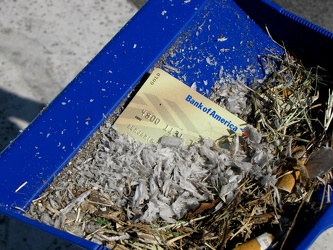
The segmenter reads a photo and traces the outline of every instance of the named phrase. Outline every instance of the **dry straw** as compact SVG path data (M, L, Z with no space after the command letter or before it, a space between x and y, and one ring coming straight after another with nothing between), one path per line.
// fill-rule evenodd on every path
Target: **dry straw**
M297 60L287 54L284 59L273 55L263 58L268 75L264 80L248 88L240 82L222 85L218 81L210 99L223 106L231 109L250 124L246 129L243 137L232 135L217 145L207 138L188 147L180 140L176 147L166 144L146 145L136 142L130 137L118 134L112 126L112 117L108 120L39 198L32 203L26 215L65 231L114 249L228 249L266 232L272 233L275 238L273 245L283 246L285 240L298 220L297 216L303 205L309 202L315 203L311 198L311 192L320 185L327 185L328 177L318 178L308 178L306 160L310 153L330 143L333 100L331 90L326 99L322 93L326 87L315 69L307 69ZM277 183L286 175L295 175L295 185L289 193L279 189ZM294 213L287 213L291 203L296 208ZM296 170L301 173L300 178L296 177Z

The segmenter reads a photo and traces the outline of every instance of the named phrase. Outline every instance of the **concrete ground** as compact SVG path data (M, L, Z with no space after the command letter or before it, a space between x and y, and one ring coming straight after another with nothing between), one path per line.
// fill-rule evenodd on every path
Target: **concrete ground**
M61 0L9 1L0 1L0 151L6 147L10 141L14 139L20 131L27 126L44 106L54 98L97 53L112 37L138 10L144 0L111 0L106 5L104 0L70 1ZM15 221L3 215L0 215L0 249L76 249L74 246L41 232L32 229L28 226ZM278 4L295 13L333 32L333 3L328 0L273 0ZM333 240L333 233L331 229L321 235L312 249L331 249L330 244Z
M326 29L330 31L333 31L333 2L329 0L318 0L314 1L306 0L272 0L276 3L288 10Z

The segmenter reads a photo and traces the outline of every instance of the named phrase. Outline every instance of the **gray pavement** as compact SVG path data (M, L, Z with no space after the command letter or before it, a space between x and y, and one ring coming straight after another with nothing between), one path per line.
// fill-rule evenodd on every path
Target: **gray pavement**
M288 10L314 23L330 31L333 31L333 1L329 0L317 0L313 1L307 0L272 0L276 3Z
M42 0L8 1L0 0L0 151L25 128L45 105L53 99L98 52L141 6L144 0L113 0L106 3L101 0L78 1L52 0L46 1ZM69 244L2 215L0 215L0 249L76 249ZM278 4L295 13L333 32L333 2L322 0L313 1L307 0L273 0ZM331 249L330 244L333 240L333 233L331 228L320 237L313 249Z

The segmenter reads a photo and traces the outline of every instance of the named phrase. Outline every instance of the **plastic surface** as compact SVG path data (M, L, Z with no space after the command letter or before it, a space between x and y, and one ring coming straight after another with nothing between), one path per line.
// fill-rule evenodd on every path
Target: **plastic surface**
M332 227L333 227L333 205L331 204L320 218L315 225L307 235L303 239L299 239L299 244L296 249L300 250L307 249L309 248L320 235L322 233L326 230Z
M188 27L182 32L172 47L163 59L162 68L181 81L194 88L200 93L208 97L212 88L216 81L220 81L224 83L232 82L236 79L249 85L256 79L262 79L265 75L265 62L264 55L273 54L283 54L283 50L273 42L271 38L255 23L232 1L209 0L195 18L190 22Z
M263 56L272 52L282 54L283 50L276 45L247 15L248 14L261 25L273 18L286 18L276 6L272 6L263 1L257 1L260 5L252 5L247 9L241 5L245 12L232 0L150 0L83 70L65 89L0 156L0 211L46 231L89 249L102 249L103 247L85 240L24 217L20 209L26 209L30 204L50 183L106 118L110 114L117 108L141 79L156 63L189 86L193 86L200 93L208 95L214 83L223 79L240 79L249 85L253 79L262 78L265 74ZM282 34L290 22L308 32L309 27L292 18L287 17L280 29L275 25L275 37ZM292 37L290 46L308 55L306 46L299 47L304 41ZM329 34L319 34L327 43L332 42ZM257 20L258 11L269 20ZM247 5L245 0L236 3ZM310 29L315 35L320 32ZM322 61L319 53L316 60ZM18 190L22 183L26 184ZM267 9L267 13L260 12Z

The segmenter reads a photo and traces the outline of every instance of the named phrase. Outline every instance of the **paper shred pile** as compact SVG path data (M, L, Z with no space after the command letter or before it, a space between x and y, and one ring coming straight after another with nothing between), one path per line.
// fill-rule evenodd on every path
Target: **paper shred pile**
M95 210L111 209L123 212L126 219L133 223L139 222L148 223L161 219L169 223L176 223L186 215L198 209L203 202L212 202L219 199L218 207L225 206L235 199L240 184L247 174L261 180L264 185L274 185L277 179L272 173L271 164L267 164L267 159L275 159L271 153L256 141L251 141L250 137L246 139L240 138L235 135L230 138L232 141L229 149L220 148L211 139L203 139L198 143L188 146L181 138L169 137L162 138L160 144L145 144L135 141L129 136L118 134L109 122L100 127L101 138L93 157L86 160L80 164L75 164L71 169L71 180L76 182L63 185L68 179L59 177L50 186L48 190L49 200L45 200L46 209L39 219L46 224L58 227L63 230L76 231L84 227L83 222L85 214L93 214ZM39 203L34 202L29 212L31 214L38 213ZM96 196L97 191L103 202L92 201L92 195ZM251 155L246 150L252 146ZM80 207L80 216L76 213ZM54 222L51 218L57 216ZM245 146L241 146L240 141Z

